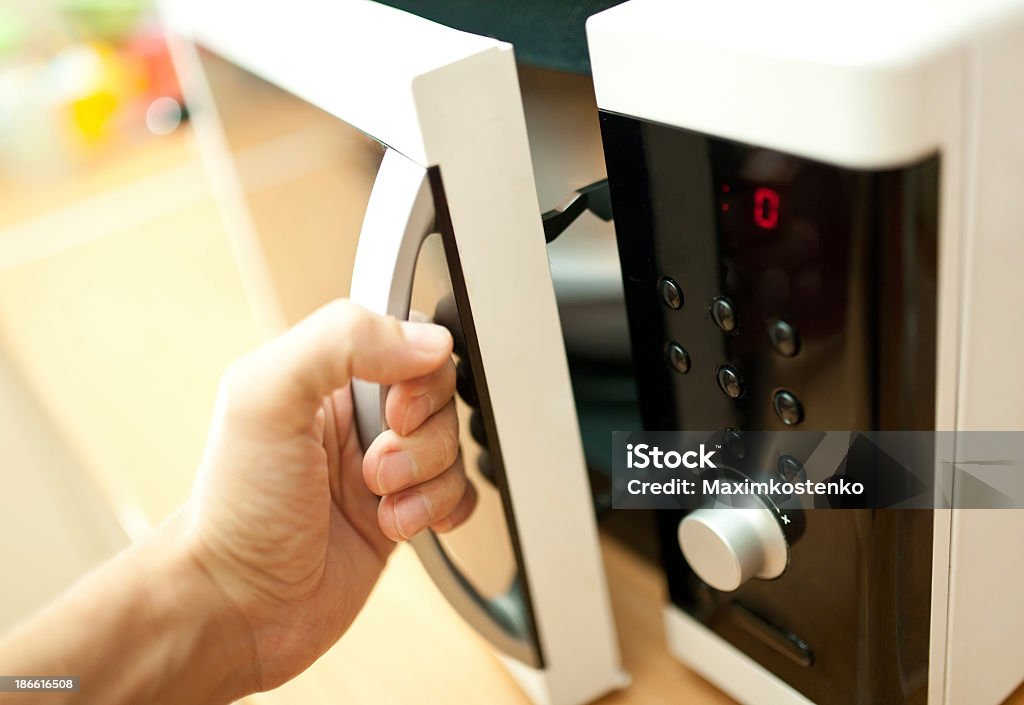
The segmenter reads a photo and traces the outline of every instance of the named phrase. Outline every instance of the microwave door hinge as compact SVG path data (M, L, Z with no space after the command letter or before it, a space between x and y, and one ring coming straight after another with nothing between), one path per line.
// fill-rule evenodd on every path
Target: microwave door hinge
M542 219L546 242L551 243L568 228L584 211L589 211L606 222L612 220L612 212L609 188L607 179L603 179L575 191L569 199L559 206L542 214Z

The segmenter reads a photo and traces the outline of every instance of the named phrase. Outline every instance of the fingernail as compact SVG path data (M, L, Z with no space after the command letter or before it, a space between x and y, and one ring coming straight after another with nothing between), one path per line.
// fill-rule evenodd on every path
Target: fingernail
M432 511L432 506L428 498L421 494L416 493L404 496L395 503L396 527L400 536L406 539L410 538L421 530L427 527L431 521Z
M378 464L377 473L377 483L381 494L389 494L397 491L413 483L416 478L416 469L415 462L410 455L402 451L392 451L383 454Z
M405 419L400 433L404 436L415 430L427 420L433 412L434 406L432 398L425 394L417 397L408 402L405 411Z
M435 324L405 321L401 324L405 339L414 347L422 351L431 353L443 351L447 351L452 345L450 332L443 327Z

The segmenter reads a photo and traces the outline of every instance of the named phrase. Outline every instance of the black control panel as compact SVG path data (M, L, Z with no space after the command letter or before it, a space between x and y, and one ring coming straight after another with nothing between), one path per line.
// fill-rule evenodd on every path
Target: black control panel
M939 161L936 156L904 169L877 172L852 170L616 114L602 112L601 123L630 327L634 365L645 430L721 430L741 444L745 431L801 431L932 430L935 413L937 231ZM775 581L752 580L734 592L717 592L700 581L687 565L675 536L682 511L658 511L663 560L672 601L819 705L924 703L927 676L931 567L932 512L925 510L828 509L808 511L803 533L791 547L789 568Z

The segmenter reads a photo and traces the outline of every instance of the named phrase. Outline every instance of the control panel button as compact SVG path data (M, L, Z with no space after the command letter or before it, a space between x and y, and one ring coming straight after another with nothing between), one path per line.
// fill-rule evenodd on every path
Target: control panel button
M789 545L773 511L766 506L736 507L726 506L716 502L710 506L698 509L686 515L678 526L678 541L682 552L691 568L705 583L718 590L732 592L752 578L771 579L782 575L789 563Z
M710 311L712 318L718 327L725 332L730 333L736 330L738 324L737 315L734 307L731 301L724 297L717 297L711 301Z
M802 464L799 460L787 454L780 456L777 467L779 475L787 482L804 482L807 478L806 471Z
M659 280L658 287L660 294L665 305L672 309L677 310L681 308L684 300L682 291L678 284L672 279L668 277L664 277Z
M803 410L802 405L798 398L792 393L786 390L782 390L775 393L773 400L773 407L778 417L784 424L792 426L800 423L803 419Z
M746 455L746 445L739 430L734 428L727 428L723 434L723 444L727 452L734 457L738 459L743 459Z
M799 336L795 328L785 321L779 320L775 320L769 326L768 333L770 341L774 349L781 355L787 357L793 357L799 352L800 346L800 341Z
M808 667L814 664L814 654L808 644L798 636L777 626L763 617L749 610L738 603L734 602L730 606L730 612L733 623L800 666Z
M666 345L665 354L667 364L675 371L680 374L686 374L690 369L690 358L688 353L682 346L675 342L671 342Z
M734 368L728 365L722 365L717 372L717 380L720 387L725 394L731 398L737 398L741 397L744 391L743 382L739 372Z

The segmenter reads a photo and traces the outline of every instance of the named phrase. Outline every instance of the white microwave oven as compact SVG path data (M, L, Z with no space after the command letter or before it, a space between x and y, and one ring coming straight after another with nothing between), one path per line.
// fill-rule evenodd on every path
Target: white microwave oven
M648 431L723 428L730 432L806 430L1014 431L1024 427L1024 379L1013 362L1024 348L1024 334L1012 323L1012 296L1024 250L1015 212L1024 176L1024 10L1017 0L976 3L875 2L842 8L800 1L731 4L633 0L591 17L587 29L643 423ZM350 296L370 309L400 317L421 311L450 327L455 337L467 470L482 489L480 514L457 536L422 535L414 546L438 586L536 703L586 703L627 684L611 614L560 323L548 263L513 49L508 43L452 29L369 0L297 0L284 7L230 0L178 0L163 8L189 107L235 227L250 227L228 153L215 82L225 65L301 100L344 133L360 167L359 196L315 217L359 233ZM727 512L656 511L668 592L665 619L668 649L741 703L848 705L864 703L998 703L1024 675L1015 644L1024 621L1024 602L1012 597L1024 577L1024 558L1006 547L1024 540L1022 511L958 508L956 468L948 479L949 506L911 510L858 508L807 512L799 534L772 522L738 526ZM368 439L381 429L380 388L356 385L360 432Z

